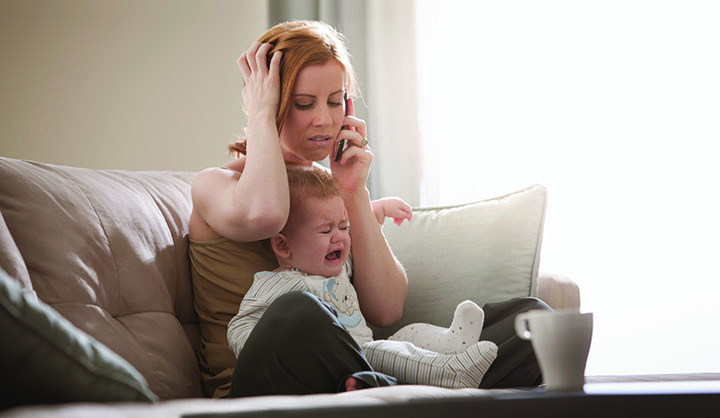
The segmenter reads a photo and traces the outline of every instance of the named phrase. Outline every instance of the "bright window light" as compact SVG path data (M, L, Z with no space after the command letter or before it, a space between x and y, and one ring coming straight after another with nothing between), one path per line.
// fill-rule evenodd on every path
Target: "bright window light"
M720 372L720 329L716 307L720 292L720 152L720 2L710 1L497 1L419 0L416 4L419 115L423 156L421 205L441 205L484 199L542 182L550 193L540 271L564 274L580 284L583 311L595 312L595 329L587 374Z

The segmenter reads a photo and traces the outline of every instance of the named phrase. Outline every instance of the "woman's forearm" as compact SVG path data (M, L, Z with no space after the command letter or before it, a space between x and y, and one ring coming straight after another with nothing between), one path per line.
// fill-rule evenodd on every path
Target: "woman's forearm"
M248 140L245 166L234 191L234 203L247 212L245 216L249 222L259 222L268 229L268 236L276 234L283 226L287 218L289 210L289 196L287 174L273 114L256 115L249 121L247 129ZM257 224L253 227L264 228Z
M370 323L376 326L389 326L396 322L400 319L407 294L407 278L404 270L393 254L372 211L369 195L366 190L358 196L344 196L344 200L348 214L351 229L353 261L354 265L353 284L356 289L363 314Z

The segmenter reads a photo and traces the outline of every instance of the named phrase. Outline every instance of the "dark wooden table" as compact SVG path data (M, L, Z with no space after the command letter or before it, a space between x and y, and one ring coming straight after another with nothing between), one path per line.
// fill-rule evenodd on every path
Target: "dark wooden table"
M461 417L503 418L570 417L606 418L629 417L680 417L684 418L705 417L720 418L720 384L720 380L666 381L613 382L586 383L583 391L554 393L538 388L523 390L500 390L489 396L465 397L415 400L379 405L329 407L303 409L234 413L203 414L187 415L194 418L277 417L307 417L319 418L332 417L355 418L397 418L404 417L421 418L428 417L447 418Z

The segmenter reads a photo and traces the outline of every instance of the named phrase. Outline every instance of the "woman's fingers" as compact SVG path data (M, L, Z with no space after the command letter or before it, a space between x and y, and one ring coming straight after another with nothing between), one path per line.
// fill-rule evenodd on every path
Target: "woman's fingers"
M373 156L371 151L368 146L360 147L358 142L358 145L353 145L346 148L341 157L339 163L344 165L349 161L354 158L356 158L360 161L369 165L372 160Z
M354 100L351 98L347 98L347 105L345 117L343 124L347 130L351 131L355 131L359 132L362 138L367 138L367 133L366 124L364 120L355 117Z
M272 54L272 59L268 62L268 55L274 45L267 43L262 43L254 42L248 50L242 53L238 60L238 66L246 82L254 74L265 75L269 73L269 67L274 65L276 69L275 73L279 73L279 66L280 58L282 54L279 52Z
M248 50L246 54L248 64L251 70L252 73L257 72L257 69L256 54L261 44L258 42L254 42Z
M267 43L262 43L255 54L256 66L258 73L264 75L268 73L269 67L268 54L273 46Z
M348 96L346 104L347 108L345 114L346 115L353 116L355 115L354 106L354 100Z
M251 73L251 70L248 64L246 53L244 51L238 59L237 63L245 81L248 79Z
M341 131L338 137L338 141L345 139L347 144L345 148L355 147L364 148L368 146L368 142L367 138L363 136L361 132L353 130L346 129Z
M348 129L349 131L353 131L357 132L360 136L360 143L362 139L367 137L367 130L365 121L354 116L349 115L344 117L343 125L352 129Z
M282 55L282 51L276 51L272 56L269 66L269 75L273 77L277 77L279 78L280 69L279 68Z

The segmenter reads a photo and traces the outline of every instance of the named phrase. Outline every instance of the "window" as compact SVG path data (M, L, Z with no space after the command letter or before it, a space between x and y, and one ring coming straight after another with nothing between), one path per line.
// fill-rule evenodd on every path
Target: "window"
M420 205L443 205L493 197L537 183L547 186L549 194L541 270L564 274L580 284L584 311L595 311L595 333L587 370L588 374L720 371L720 342L714 306L720 295L720 152L720 24L720 5L712 1L499 1L419 0L415 3L420 134L422 157Z

